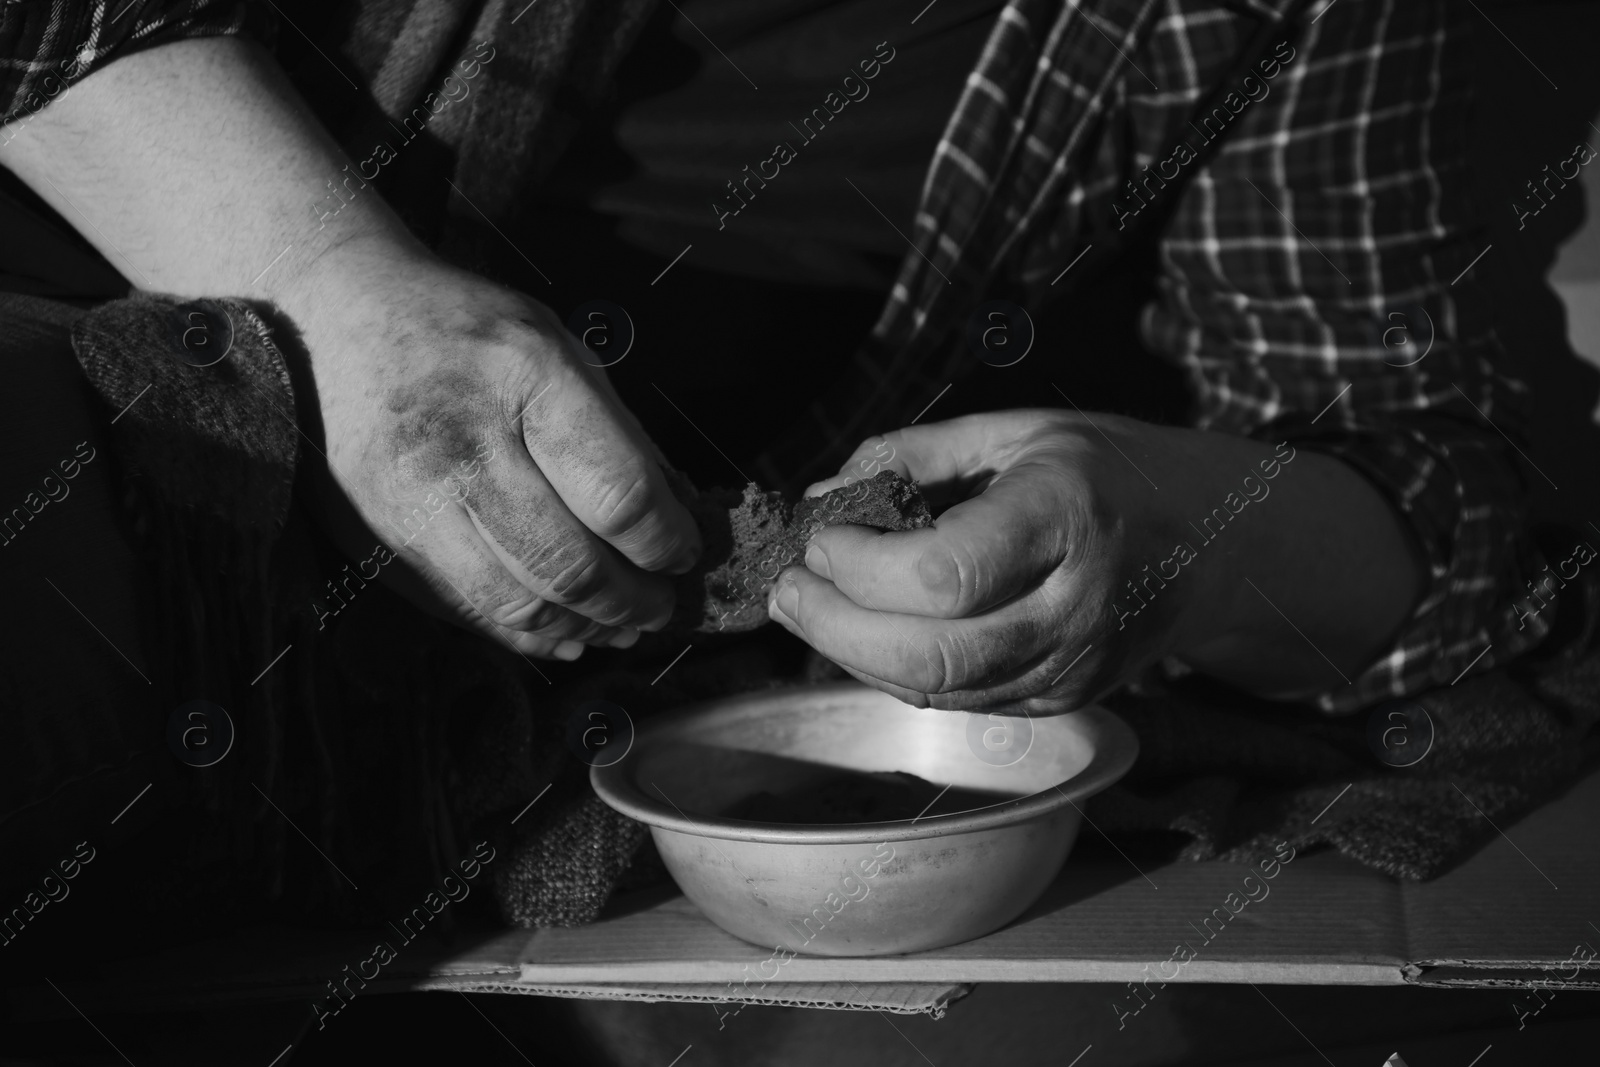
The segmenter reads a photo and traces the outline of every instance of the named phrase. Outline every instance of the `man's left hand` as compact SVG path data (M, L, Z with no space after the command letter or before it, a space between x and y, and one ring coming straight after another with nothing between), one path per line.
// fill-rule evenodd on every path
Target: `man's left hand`
M1337 687L1380 651L1416 602L1422 572L1407 531L1373 486L1337 460L1229 435L1153 425L1113 415L1024 409L907 428L864 443L839 476L808 488L811 496L887 468L920 483L934 504L954 502L931 528L892 534L852 525L825 528L811 541L804 564L781 573L768 600L770 616L863 681L918 706L974 708L1018 701L1031 714L1081 707L1157 659L1170 655L1266 696L1300 696Z

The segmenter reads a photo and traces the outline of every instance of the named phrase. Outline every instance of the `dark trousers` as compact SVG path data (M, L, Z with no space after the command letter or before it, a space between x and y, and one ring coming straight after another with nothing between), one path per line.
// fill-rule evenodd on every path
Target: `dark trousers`
M108 421L72 354L69 329L80 312L70 306L31 297L0 294L0 374L6 411L0 422L0 603L4 604L0 658L0 901L0 965L8 966L31 944L41 944L63 930L64 897L98 881L93 860L74 869L75 856L103 850L111 836L136 833L155 809L136 806L113 825L112 821L145 787L171 772L161 753L161 733L150 726L160 717L146 674L137 608L143 579L115 498L114 458L104 439ZM63 880L63 861L75 876Z

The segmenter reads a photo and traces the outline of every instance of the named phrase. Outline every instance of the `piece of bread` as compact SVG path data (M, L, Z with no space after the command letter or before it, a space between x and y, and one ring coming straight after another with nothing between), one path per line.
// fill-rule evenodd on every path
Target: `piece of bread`
M858 524L896 532L932 526L933 518L916 484L887 469L870 478L791 505L780 493L763 491L752 482L740 494L730 490L697 491L675 471L668 475L674 492L693 515L701 531L706 548L695 568L678 579L678 605L671 624L675 628L709 633L750 631L767 622L766 598L769 587L785 567L801 561L810 538L827 525Z

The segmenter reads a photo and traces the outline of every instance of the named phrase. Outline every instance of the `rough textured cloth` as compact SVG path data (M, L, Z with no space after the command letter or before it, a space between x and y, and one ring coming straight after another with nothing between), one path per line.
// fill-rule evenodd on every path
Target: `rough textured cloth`
M1327 720L1311 711L1255 701L1213 685L1155 685L1116 695L1107 702L1133 726L1141 741L1141 756L1127 779L1090 802L1088 814L1106 834L1170 829L1189 838L1178 852L1184 859L1261 859L1285 839L1300 850L1322 844L1395 877L1426 880L1442 873L1523 815L1562 793L1600 758L1600 651L1595 634L1600 577L1584 572L1560 594L1560 644L1548 654L1415 696L1431 723L1431 738L1411 727L1406 761L1426 750L1410 767L1391 767L1378 758L1383 730L1399 720L1388 717L1401 703L1381 704L1367 715Z

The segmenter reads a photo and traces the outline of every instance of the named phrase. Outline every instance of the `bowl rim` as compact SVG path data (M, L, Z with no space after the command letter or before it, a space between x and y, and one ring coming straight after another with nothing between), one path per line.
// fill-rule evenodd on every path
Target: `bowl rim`
M814 685L787 686L699 702L652 718L638 729L629 753L617 762L590 767L591 784L602 800L614 809L649 826L692 836L751 842L810 844L867 843L937 837L1020 824L1049 814L1102 791L1126 774L1140 752L1137 736L1120 716L1096 704L1064 714L1079 719L1094 750L1089 764L1073 776L1042 791L976 809L914 819L846 824L806 824L759 822L712 816L691 816L669 802L658 801L639 788L628 771L646 742L688 720L736 712L753 700L779 700L796 693L815 695L860 693L884 696L879 690L852 680Z

